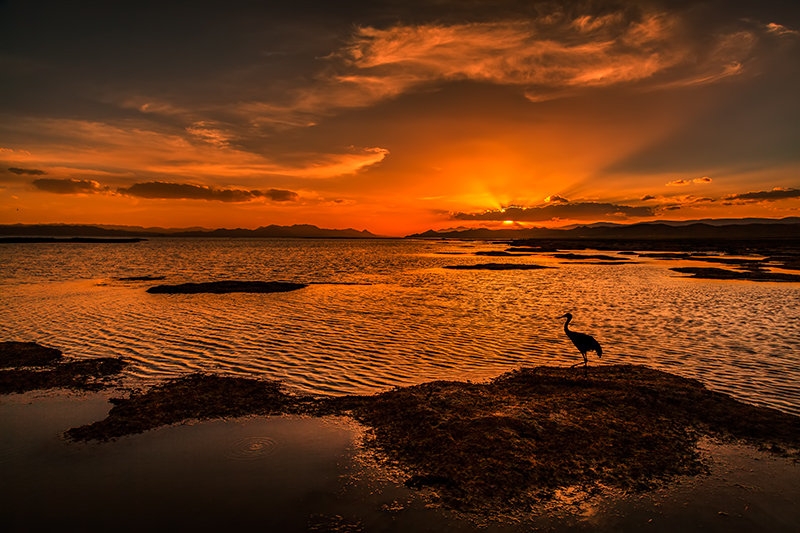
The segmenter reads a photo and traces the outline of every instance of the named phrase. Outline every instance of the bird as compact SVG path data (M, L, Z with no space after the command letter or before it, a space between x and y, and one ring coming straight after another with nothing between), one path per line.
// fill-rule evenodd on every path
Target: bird
M567 313L559 318L566 318L566 321L564 325L564 330L566 334L575 346L580 352L583 358L584 369L588 367L588 363L587 352L591 351L595 351L599 357L602 357L602 348L595 338L587 334L571 331L568 326L573 317L571 313ZM573 368L581 363L576 363Z

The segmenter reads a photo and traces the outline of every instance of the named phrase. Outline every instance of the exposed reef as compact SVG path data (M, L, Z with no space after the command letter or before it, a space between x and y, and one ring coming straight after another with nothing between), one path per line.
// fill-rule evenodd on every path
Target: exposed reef
M33 342L22 342L8 341L0 343L0 368L29 367L45 366L54 364L62 358L62 351L55 348L46 347Z
M741 271L737 271L713 267L676 267L669 269L679 273L691 274L690 277L702 279L731 280L743 280L767 282L800 282L800 274L777 273L759 269L753 269Z
M489 383L435 382L395 389L375 395L318 398L288 394L278 382L197 374L169 381L150 390L116 400L106 419L67 431L67 437L77 440L106 440L185 420L259 414L349 415L368 427L364 445L381 461L404 472L407 486L426 489L426 494L450 508L480 514L513 513L553 499L562 488L578 488L590 493L609 486L622 490L646 490L678 476L701 474L707 469L696 445L703 434L725 439L742 439L773 453L797 456L800 445L800 418L769 409L751 406L705 388L700 382L639 366L590 367L588 371L550 367L524 369L501 375Z
M117 281L160 281L166 279L166 276L143 275L141 276L137 276L121 277L117 278Z
M588 254L559 253L552 256L558 259L571 260L601 261L608 262L625 262L629 261L627 258L600 254L586 255Z
M269 293L286 292L306 288L308 284L286 282L268 281L247 281L225 280L223 281L197 283L186 283L174 285L159 285L148 288L146 292L157 294L189 294L208 293L219 294L240 292L247 293Z
M97 358L93 359L65 361L59 349L45 347L35 343L9 341L0 343L0 394L19 393L33 390L57 388L68 388L82 390L99 390L109 385L109 378L121 373L125 362L116 358Z
M613 251L620 253L636 253L641 257L664 259L678 259L729 264L750 268L778 267L791 270L800 270L800 239L794 235L790 238L767 237L758 239L699 238L687 239L658 238L616 239L611 238L601 239L590 238L580 239L528 239L511 241L512 246L505 251L535 251L541 253L554 253L567 250L574 251L588 250ZM755 259L760 255L763 259Z
M462 270L532 270L550 268L545 266L533 264L511 263L481 263L483 264L463 265L447 265L443 267L449 269Z
M66 435L75 440L107 440L191 419L207 419L233 416L281 414L293 410L293 398L283 393L279 383L252 379L200 374L193 374L188 376L172 380L147 391L133 394L128 399L112 399L113 406L106 419L81 427L70 429Z
M507 257L524 256L531 255L531 253L504 251L478 251L473 254L479 256L484 256Z

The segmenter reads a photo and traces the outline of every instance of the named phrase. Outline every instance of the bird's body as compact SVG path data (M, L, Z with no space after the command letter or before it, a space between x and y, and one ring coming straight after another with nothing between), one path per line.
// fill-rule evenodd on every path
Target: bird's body
M567 319L564 325L564 331L581 354L583 358L584 367L588 367L588 361L587 352L592 351L596 352L598 357L602 357L602 348L598 342L592 336L582 333L569 330L569 324L573 317L569 312L559 318L565 318ZM581 363L577 363L574 367Z

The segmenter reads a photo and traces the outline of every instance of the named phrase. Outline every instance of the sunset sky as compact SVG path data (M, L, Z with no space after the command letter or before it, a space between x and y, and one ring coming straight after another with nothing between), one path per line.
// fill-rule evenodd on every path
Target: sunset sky
M178 227L247 227L306 223L328 228L356 228L394 237L425 230L464 227L559 226L600 221L627 222L666 219L800 216L800 7L800 3L771 1L547 2L513 0L339 1L322 6L302 1L276 2L87 2L0 0L0 223L80 223Z

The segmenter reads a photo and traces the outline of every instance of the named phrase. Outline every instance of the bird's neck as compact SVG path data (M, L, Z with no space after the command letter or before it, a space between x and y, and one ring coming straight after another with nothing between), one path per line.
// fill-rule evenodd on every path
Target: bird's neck
M568 326L572 319L572 317L568 317L564 325L564 331L568 333L569 331L569 330Z

